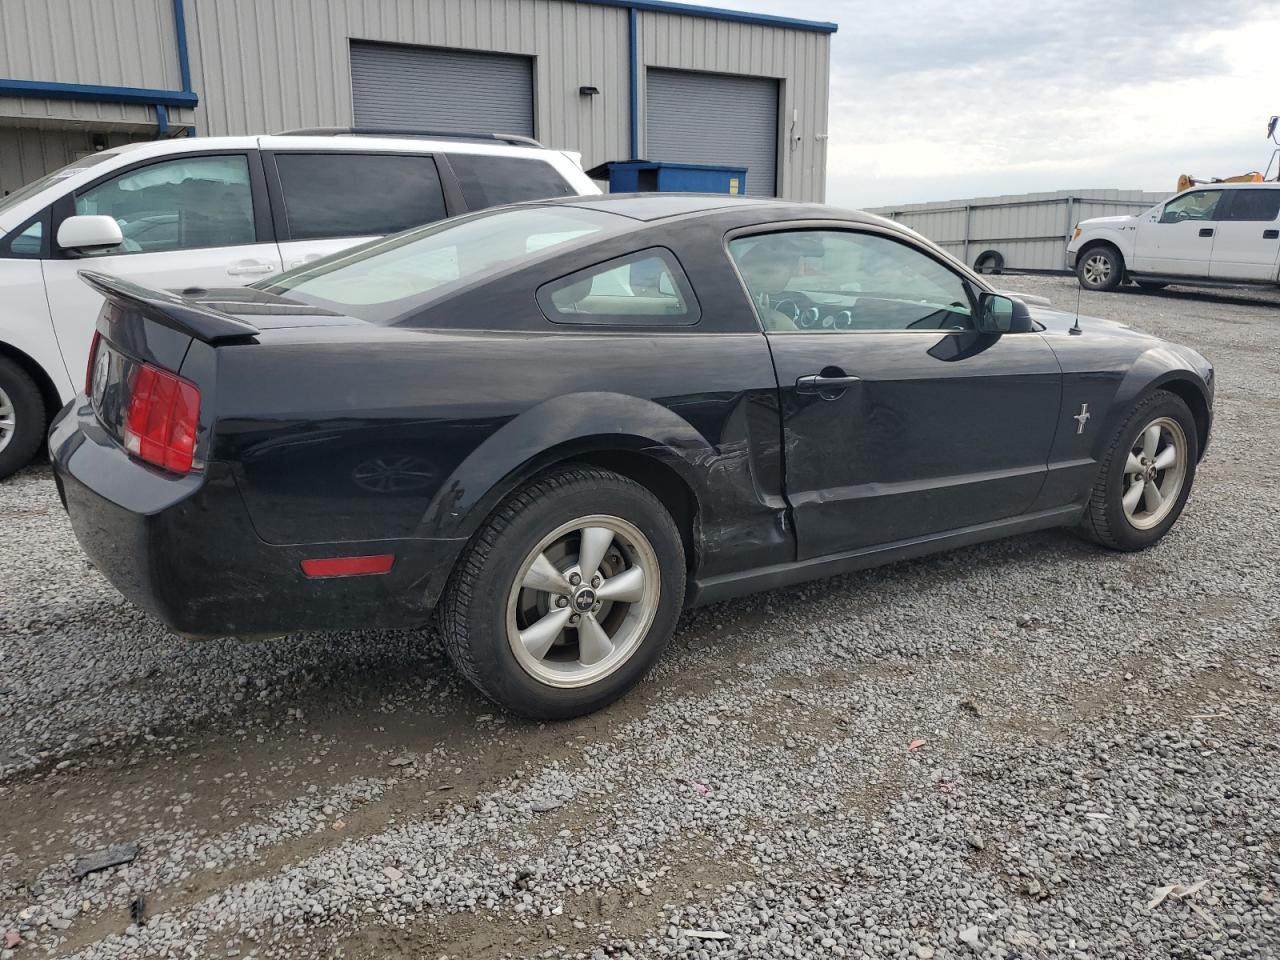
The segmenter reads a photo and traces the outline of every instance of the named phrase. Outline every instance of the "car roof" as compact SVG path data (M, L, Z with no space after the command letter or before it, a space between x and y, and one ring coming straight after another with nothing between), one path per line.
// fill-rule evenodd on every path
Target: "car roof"
M884 223L883 218L857 211L840 209L820 204L725 194L665 193L622 193L589 197L565 197L531 202L535 203L571 206L605 212L647 222L682 216L747 209L754 209L774 219L842 219L873 223Z

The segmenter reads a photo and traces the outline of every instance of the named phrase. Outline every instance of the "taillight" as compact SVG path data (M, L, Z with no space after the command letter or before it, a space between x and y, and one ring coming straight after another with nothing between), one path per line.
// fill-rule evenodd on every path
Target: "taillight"
M85 395L92 397L93 377L97 352L101 338L100 332L95 330L89 353L85 377Z
M149 463L180 474L188 473L192 470L199 412L200 394L195 385L171 373L148 364L141 364L136 368L123 431L123 443L128 452Z

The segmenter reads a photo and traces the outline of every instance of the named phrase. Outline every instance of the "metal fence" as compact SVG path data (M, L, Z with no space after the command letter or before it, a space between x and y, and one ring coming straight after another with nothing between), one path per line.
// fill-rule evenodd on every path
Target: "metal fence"
M1076 224L1083 219L1138 213L1168 198L1167 193L1102 189L1029 194L873 208L868 211L893 219L919 232L961 260L978 269L996 268L1006 270L1065 271L1065 247Z

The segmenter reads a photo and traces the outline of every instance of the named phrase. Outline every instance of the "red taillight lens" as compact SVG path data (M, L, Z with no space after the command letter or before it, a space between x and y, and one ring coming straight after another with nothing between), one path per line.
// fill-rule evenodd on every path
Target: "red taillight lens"
M123 432L123 442L127 451L143 460L168 470L183 474L192 470L199 412L200 394L195 385L173 374L144 363L136 369Z
M89 353L85 377L85 395L92 398L92 385L95 363L97 352L101 338L101 333L95 330Z

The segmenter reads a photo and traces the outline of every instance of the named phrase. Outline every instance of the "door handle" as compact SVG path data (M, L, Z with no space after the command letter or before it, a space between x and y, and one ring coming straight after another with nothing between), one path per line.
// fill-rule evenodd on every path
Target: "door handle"
M1268 229L1263 231L1263 239L1270 239L1268 240L1280 239L1280 230L1274 229Z
M1202 238L1211 238L1214 234L1214 228L1200 228L1198 236Z
M260 275L270 273L275 269L273 265L264 261L244 260L232 264L227 267L226 273L231 276Z
M860 378L856 376L847 376L842 374L828 375L824 372L823 374L808 375L797 378L795 386L797 394L817 395L826 400L834 400L843 394L848 387L860 382Z
M291 260L286 266L290 269L294 269L316 260L320 259L322 255L313 253L298 259Z

